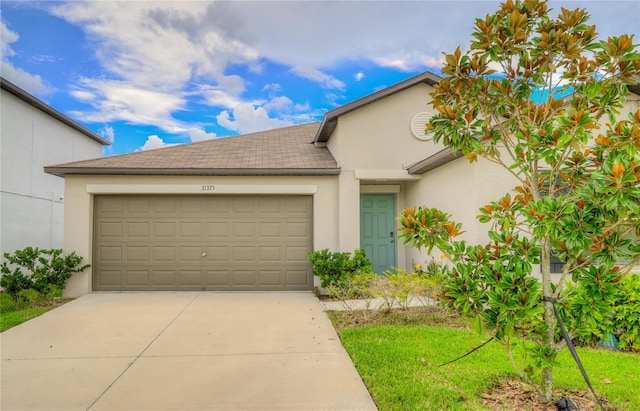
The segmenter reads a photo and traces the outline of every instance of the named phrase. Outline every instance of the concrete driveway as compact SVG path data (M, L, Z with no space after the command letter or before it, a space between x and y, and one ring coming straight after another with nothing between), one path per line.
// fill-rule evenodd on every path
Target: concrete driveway
M4 411L17 410L340 410L377 410L373 402L315 296L309 292L220 293L214 292L146 292L142 293L94 293L83 296L42 316L0 334L2 364L0 409Z

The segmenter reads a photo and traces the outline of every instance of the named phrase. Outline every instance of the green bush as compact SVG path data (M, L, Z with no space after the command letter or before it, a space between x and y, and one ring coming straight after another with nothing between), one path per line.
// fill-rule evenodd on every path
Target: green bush
M63 294L63 290L58 287L54 284L49 284L46 289L44 295L45 300L51 302L58 299L62 298Z
M387 288L385 291L401 308L407 310L420 284L420 278L418 274L414 272L410 273L405 270L393 267L393 271L388 270L383 273L387 280Z
M60 293L65 287L67 279L74 273L80 272L88 268L89 264L82 264L83 259L74 252L65 256L61 249L42 249L30 247L16 251L12 254L4 253L5 260L0 267L0 286L4 288L5 292L11 296L17 307L19 294L23 290L33 289L40 295L46 298Z
M41 297L40 293L39 292L32 288L28 288L30 289L25 289L21 290L18 294L18 297L29 303L29 307L33 308L37 305L36 304Z
M610 307L610 315L603 315L597 319L576 317L570 327L576 335L577 342L587 345L594 345L607 336L613 334L619 339L619 348L640 351L640 275L629 274L622 277L617 284L616 291L613 295ZM575 311L589 312L593 311L594 303L586 297L590 294L582 287L578 287L573 283L568 283L565 289L567 296L566 304Z
M414 271L420 278L416 292L416 297L426 306L434 303L442 292L442 287L444 283L450 275L450 271L447 265L443 263L441 258L439 262L433 257L424 264L414 264Z
M637 351L640 350L640 275L631 274L623 277L619 284L620 286L614 306L615 312L615 318L614 322L616 329L615 331L618 335L620 348L630 348Z
M345 282L357 272L369 272L371 268L371 262L366 256L364 250L358 248L354 252L352 257L350 252L332 252L326 249L307 253L312 265L314 275L318 276L321 280L321 287L326 288L332 285L339 286Z
M6 294L10 296L14 303L17 310L19 302L18 296L20 292L25 289L29 289L32 285L30 278L26 276L19 270L11 271L7 269L5 272L5 263L1 267L2 276L0 278L0 285L4 290Z
M337 284L332 284L327 287L327 292L329 296L340 302L345 309L350 311L357 307L361 307L366 312L370 311L371 307L371 300L374 296L372 285L378 278L377 274L367 271L358 272ZM363 304L352 305L354 300L364 301Z

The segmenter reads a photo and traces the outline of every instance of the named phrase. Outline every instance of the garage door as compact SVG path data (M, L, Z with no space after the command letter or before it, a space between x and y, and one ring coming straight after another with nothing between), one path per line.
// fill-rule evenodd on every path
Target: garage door
M94 207L93 289L101 291L132 290L310 290L313 285L311 267L306 252L312 249L312 198L308 196L246 196L130 195L116 196L96 196Z

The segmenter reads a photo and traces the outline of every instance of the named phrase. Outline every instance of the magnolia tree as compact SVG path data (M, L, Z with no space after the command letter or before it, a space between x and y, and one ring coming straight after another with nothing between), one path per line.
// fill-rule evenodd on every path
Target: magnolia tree
M416 247L437 248L450 260L452 271L441 296L450 307L472 316L478 326L484 325L507 349L516 341L525 341L530 360L524 368L507 350L519 376L537 385L543 400L552 400L553 366L557 353L565 347L554 313L554 302L572 337L587 329L592 332L610 315L617 281L640 262L640 111L620 117L627 92L640 70L638 48L627 34L598 41L596 27L588 24L588 14L584 9L561 10L556 18L551 17L545 1L507 1L494 13L476 21L470 51L446 54L445 76L435 88L431 104L437 112L427 124L427 133L455 152L462 152L471 162L483 159L503 167L517 181L515 189L481 208L477 220L488 225L488 244L471 245L460 239L462 227L445 212L424 206L404 210L399 217L402 240ZM559 277L552 277L551 263L553 256L564 264Z

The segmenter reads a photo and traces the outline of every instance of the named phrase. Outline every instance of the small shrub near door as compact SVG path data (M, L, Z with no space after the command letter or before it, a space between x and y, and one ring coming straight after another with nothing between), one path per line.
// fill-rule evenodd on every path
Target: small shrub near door
M90 264L83 264L83 258L74 252L68 255L64 255L62 249L42 249L30 247L21 250L17 250L13 254L5 253L3 262L0 268L0 285L8 295L10 295L17 307L21 298L33 305L36 297L44 299L54 298L60 295L65 286L68 279L74 273L80 272L90 267Z
M375 296L373 288L373 284L378 280L378 275L365 270L364 272L358 272L338 284L332 284L327 287L327 292L329 296L340 302L344 309L349 311L360 308L367 313L372 309L372 300ZM355 301L362 302L361 304L354 303Z
M348 252L332 252L327 249L323 249L313 252L308 252L307 254L312 264L313 270L313 274L317 276L321 279L321 287L326 288L332 285L337 286L351 278L356 272L369 272L371 269L371 262L366 256L364 250L358 249L354 251L353 256Z

